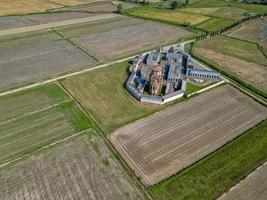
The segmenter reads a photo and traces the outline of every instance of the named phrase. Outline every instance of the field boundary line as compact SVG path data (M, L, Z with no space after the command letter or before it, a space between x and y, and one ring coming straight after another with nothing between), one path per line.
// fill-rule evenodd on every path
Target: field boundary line
M200 94L206 91L216 87L226 82L227 81L223 80L219 82L211 85L195 92L191 93L187 95L188 98L196 94Z
M90 129L86 129L71 135L62 139L51 143L47 145L45 145L35 150L30 153L28 153L16 158L1 164L0 163L0 168L2 168L12 163L19 161L32 155L38 152L48 148L56 145L65 141L73 138L89 131L90 130L92 130L92 128L88 128Z
M216 200L220 200L224 197L230 192L236 188L250 177L252 176L260 170L263 166L267 165L267 160L265 161L257 166L257 167L252 170L240 180L238 181L223 193L218 197L217 196Z
M0 93L0 97L3 96L18 92L33 88L50 83L51 83L67 78L74 76L76 76L87 72L92 71L96 69L108 67L108 66L126 61L131 59L135 57L135 56L136 55L132 56L118 60L103 64L99 65L94 67L88 68L78 71L63 75L61 75L57 77L41 81L28 85L6 91Z
M16 120L19 119L32 115L37 113L51 109L56 107L60 105L65 103L73 101L70 99L68 100L66 100L59 103L53 104L49 106L47 106L41 109L35 110L31 112L26 113L13 118L11 118L5 121L0 122L0 125L2 125Z
M122 17L120 15L112 13L108 13L110 14L104 14L97 16L93 16L87 17L61 21L48 23L44 24L34 25L16 28L7 29L0 31L0 37L12 35L21 33L25 33L29 32L42 30L47 29L55 28L65 26L80 24L88 22L93 22L97 21L110 19Z

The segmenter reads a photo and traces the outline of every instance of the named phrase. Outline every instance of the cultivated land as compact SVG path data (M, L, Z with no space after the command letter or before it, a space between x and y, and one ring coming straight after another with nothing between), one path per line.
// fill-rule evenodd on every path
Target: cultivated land
M252 129L251 129L213 153L209 155L200 161L168 179L149 188L150 191L156 200L177 200L177 196L181 200L193 199L204 200L214 200L245 176L266 160L267 156L266 146L267 144L267 120L261 123Z
M54 2L61 5L70 6L76 5L89 3L91 2L98 1L96 0L51 0L49 1Z
M264 165L260 167L257 171L254 172L247 178L230 191L224 196L219 199L221 200L243 200L247 199L252 200L265 200L267 196L267 163L264 164Z
M0 15L2 16L6 15L25 14L30 13L43 12L47 10L56 8L61 7L61 6L53 2L46 0L11 0L13 1L7 0L1 0L0 3Z
M95 70L85 74L78 76L69 78L63 81L62 83L94 117L107 134L113 130L125 124L145 116L165 107L148 104L141 103L133 98L126 90L124 86L124 83L127 78L127 68L128 64L127 62L123 62L106 68Z
M0 136L1 140L0 145L0 164L4 163L22 156L51 143L55 142L84 130L92 127L91 123L73 102L67 98L67 96L55 85L50 85L23 92L1 97L0 110L8 115L3 116L1 114L0 131Z
M95 15L89 13L77 12L63 12L61 13L39 14L26 15L22 16L8 16L0 17L0 30L23 27L27 26L38 25L48 23L59 22L59 21L75 19L88 17L95 16L97 15L93 14Z
M257 88L262 91L267 91L267 84L266 80L267 72L267 60L256 44L239 40L232 38L222 36L218 36L212 38L208 40L203 40L198 42L192 51L198 55L198 56L209 60L214 63L220 68L234 74L234 75L245 82L255 86Z
M127 163L145 185L152 185L174 174L197 161L220 147L267 117L267 109L255 102L247 96L228 85L218 88L196 97L184 103L176 105L156 114L115 131L109 138L112 143Z
M85 66L97 64L95 60L79 49L63 39L55 33L51 32L44 32L40 33L30 33L23 35L18 35L11 37L2 37L0 40L0 81L0 91L1 91L20 86L49 77L67 72L72 70L79 69Z
M267 54L267 17L266 17L262 19L257 19L249 21L240 25L240 26L234 28L230 31L225 34L227 34L232 37L233 37L244 40L255 42L261 45L262 45L263 48L266 54Z
M160 23L152 22L129 18L127 17L117 19L102 21L98 23L91 23L69 27L69 28L58 29L59 32L66 37L67 37L79 44L98 59L101 60L109 60L118 58L141 51L145 49L149 49L153 47L177 41L179 38L186 37L192 33L180 28L162 24Z
M88 199L103 199L116 200L120 199L127 200L142 200L146 199L141 191L137 188L123 169L110 152L101 138L94 136L90 132L85 135L78 136L70 140L44 150L12 166L0 169L0 197L7 200L16 199L79 199L83 200Z

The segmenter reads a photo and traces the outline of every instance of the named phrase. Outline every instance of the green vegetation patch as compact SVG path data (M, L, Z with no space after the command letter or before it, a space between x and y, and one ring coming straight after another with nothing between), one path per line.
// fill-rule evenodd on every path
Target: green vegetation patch
M12 94L0 97L0 113L2 113L0 116L0 122L23 115L27 114L28 113L43 109L50 106L69 100L68 97L58 85L52 84L53 85L48 85L39 87L25 91L19 92Z
M108 133L121 126L138 119L146 116L154 112L164 108L164 106L153 105L141 103L133 98L124 87L124 84L127 78L127 70L128 62L123 62L118 64L104 68L100 69L78 76L66 79L62 83L93 116L104 130L104 131Z
M238 58L244 60L262 65L267 65L267 60L266 58L260 50L257 44L237 39L229 37L221 36L217 36L206 40L204 40L197 43L197 48L203 48L208 49L230 56Z
M186 86L186 93L187 95L202 89L208 86L206 85L199 85L193 84L188 82Z
M209 17L191 13L183 12L179 10L174 10L174 11L166 9L159 9L146 6L142 7L136 8L134 8L127 13L133 16L146 18L161 21L179 25L195 25L209 19Z
M149 188L150 191L155 198L161 200L176 200L177 198L181 200L186 199L211 200L217 197L246 175L260 164L267 159L267 153L266 149L267 145L267 122L266 120L256 127L248 131L233 141L227 144L215 152L209 155L200 161L181 172L164 181Z
M0 164L24 155L29 153L44 146L60 140L72 135L78 132L92 127L91 122L87 118L79 109L74 102L66 102L55 107L45 110L29 115L9 121L0 124Z
M235 21L233 20L221 18L210 18L209 20L205 21L204 22L197 25L196 27L203 30L210 32L214 32L219 30L223 28L229 27L231 25L235 23Z

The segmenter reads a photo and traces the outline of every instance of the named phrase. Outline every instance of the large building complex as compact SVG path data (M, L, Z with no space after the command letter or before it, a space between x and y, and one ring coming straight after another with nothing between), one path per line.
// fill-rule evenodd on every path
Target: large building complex
M134 97L142 102L161 104L179 98L183 96L186 89L186 85L189 78L195 80L195 82L203 82L203 80L216 80L220 79L220 74L217 72L205 69L204 69L199 65L194 62L191 62L191 56L179 50L177 46L168 46L170 47L159 48L154 51L136 57L133 61L133 63L130 68L130 75L126 83L126 88Z

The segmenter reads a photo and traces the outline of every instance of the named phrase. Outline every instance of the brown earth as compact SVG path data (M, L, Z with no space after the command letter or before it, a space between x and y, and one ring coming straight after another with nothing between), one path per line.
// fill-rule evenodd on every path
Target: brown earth
M267 109L257 103L242 93L228 85L226 85L200 95L186 102L170 107L147 118L138 121L122 128L114 132L109 138L112 143L127 163L145 185L152 185L178 172L207 155L260 122L267 117Z
M14 199L33 199L38 200L42 199L51 200L59 199L102 200L117 200L121 199L126 200L141 200L145 199L144 195L139 189L130 179L118 162L115 160L103 141L100 137L86 135L82 135L66 142L59 144L32 156L27 159L12 166L0 169L0 193L1 199L9 200Z
M189 31L176 27L159 23L152 22L124 17L119 19L102 21L98 23L90 23L82 25L76 26L72 26L69 28L58 29L64 36L68 37L85 48L86 49L97 58L100 60L111 60L116 58L120 58L124 56L148 49L153 47L173 42L181 38L189 35L191 33Z
M241 79L266 91L267 91L267 67L254 63L249 62L236 58L219 53L215 52L214 51L202 48L195 48L196 52L200 55L216 63L222 67L222 68L227 70L235 74Z

